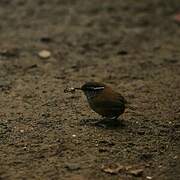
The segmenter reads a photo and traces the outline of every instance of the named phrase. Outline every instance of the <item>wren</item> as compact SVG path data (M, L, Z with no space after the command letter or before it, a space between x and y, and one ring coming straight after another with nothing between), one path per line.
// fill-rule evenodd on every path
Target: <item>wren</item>
M110 119L117 119L120 115L124 113L126 106L127 102L125 98L119 93L114 91L111 87L108 86L103 83L97 82L87 82L80 88L73 88L77 90L82 90L87 98L89 104L92 110L93 110L100 115L105 118Z

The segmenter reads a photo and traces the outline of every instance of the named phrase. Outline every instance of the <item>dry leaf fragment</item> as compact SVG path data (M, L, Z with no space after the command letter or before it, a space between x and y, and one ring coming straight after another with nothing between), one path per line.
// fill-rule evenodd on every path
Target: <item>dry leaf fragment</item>
M135 170L131 170L130 169L129 174L131 174L135 176L141 176L143 172L143 169L133 169Z
M103 171L110 174L116 174L120 172L123 168L123 166L118 164L110 164L106 165L103 165L102 168Z

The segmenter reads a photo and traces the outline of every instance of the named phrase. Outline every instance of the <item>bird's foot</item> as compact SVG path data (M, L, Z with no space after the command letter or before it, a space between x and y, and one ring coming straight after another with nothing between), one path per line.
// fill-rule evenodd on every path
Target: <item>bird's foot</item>
M104 118L100 120L96 119L83 119L80 121L80 125L83 126L83 125L90 126L94 126L107 129L112 129L120 127L124 127L124 125L123 121L116 118Z
M101 120L95 123L95 126L106 128L116 128L122 125L122 124L118 119L113 117L114 118L104 118Z

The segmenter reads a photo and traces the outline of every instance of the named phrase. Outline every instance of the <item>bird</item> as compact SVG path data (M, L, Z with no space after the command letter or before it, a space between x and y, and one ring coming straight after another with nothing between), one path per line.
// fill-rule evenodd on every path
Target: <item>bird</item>
M93 110L104 118L109 119L117 119L120 115L124 113L126 106L127 102L125 98L119 93L115 91L109 86L103 83L99 82L87 82L79 88L73 88L77 90L82 90L87 98L87 100L91 109Z

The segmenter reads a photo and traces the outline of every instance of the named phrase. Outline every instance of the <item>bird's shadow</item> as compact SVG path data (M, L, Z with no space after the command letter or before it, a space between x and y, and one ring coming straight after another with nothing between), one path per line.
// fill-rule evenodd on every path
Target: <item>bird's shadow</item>
M114 120L110 119L83 119L80 121L80 125L83 126L92 126L100 128L109 129L111 129L124 128L126 125L123 119L112 119Z

